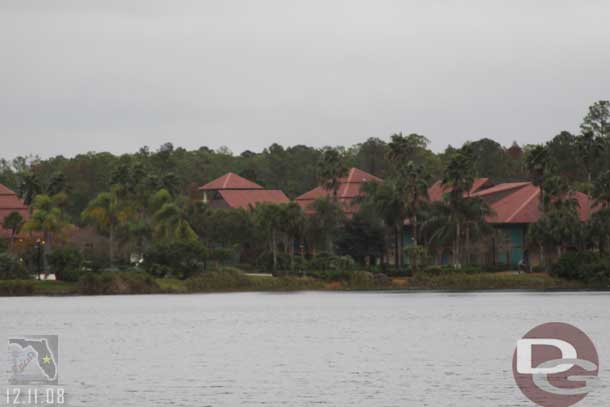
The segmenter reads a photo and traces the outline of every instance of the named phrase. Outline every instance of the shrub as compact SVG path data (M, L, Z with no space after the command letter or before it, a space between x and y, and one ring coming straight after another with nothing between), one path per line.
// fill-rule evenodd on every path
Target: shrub
M596 253L585 251L580 251L578 252L568 252L561 256L558 262L552 266L552 274L557 277L572 280L585 280L588 278L583 273L583 265L592 264L600 258Z
M174 241L167 243L161 243L157 244L147 251L144 256L144 269L149 273L158 277L165 277L174 276L181 279L185 279L195 274L203 272L205 268L207 256L207 251L201 243L197 241Z
M571 280L578 280L583 281L596 288L610 288L610 257L600 257L599 254L585 251L580 252L569 252L563 255L559 260L552 268L552 274L558 277Z
M0 254L0 280L5 280L26 279L30 278L21 262L13 256L8 253L4 252Z
M119 294L143 294L160 292L160 289L154 278L145 273L139 272L105 272L101 273L86 273L79 279L78 286L79 293L90 295Z
M33 294L34 290L34 281L12 280L7 280L5 281L0 281L0 296L22 296L29 295Z
M51 268L51 270L56 276L58 280L74 282L78 281L79 278L82 273L83 266L85 262L83 255L78 250L71 248L64 248L62 249L56 249L47 256L47 260Z
M257 257L256 262L256 268L261 271L267 272L271 272L273 269L273 257L272 253L268 252L264 252ZM286 271L290 270L290 256L287 254L279 251L276 255L277 267L277 272Z
M478 274L483 272L482 268L479 266L473 265L469 265L467 266L463 266L463 267L459 269L459 272L466 274Z
M246 275L242 272L232 268L228 267L223 270L206 272L190 278L186 281L187 289L191 292L202 292L220 290L237 290L246 288L250 285L250 281Z

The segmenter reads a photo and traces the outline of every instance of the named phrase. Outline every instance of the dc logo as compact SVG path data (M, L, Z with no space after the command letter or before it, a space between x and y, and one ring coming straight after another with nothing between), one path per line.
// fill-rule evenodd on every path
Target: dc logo
M521 391L533 402L544 407L566 407L578 403L594 388L597 382L599 370L599 361L597 352L593 343L589 337L579 329L571 325L563 323L547 323L538 326L531 330L521 339L517 341L517 345L513 357L513 375Z

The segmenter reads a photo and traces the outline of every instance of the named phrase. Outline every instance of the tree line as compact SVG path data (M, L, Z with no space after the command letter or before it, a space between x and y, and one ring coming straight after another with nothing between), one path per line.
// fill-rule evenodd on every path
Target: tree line
M88 153L69 158L59 156L46 159L26 157L0 161L0 182L15 190L32 209L32 217L26 222L13 214L3 220L4 227L16 235L21 230L37 232L43 236L46 262L56 240L69 225L92 226L109 241L108 266L125 263L129 253L142 254L150 269L162 276L176 270L184 276L213 262L220 263L240 256L264 268L293 270L303 268L303 254L330 262L376 263L391 247L395 269L400 270L407 263L416 268L436 249L450 246L456 267L471 263L476 242L494 232L485 219L492 212L484 200L467 196L476 177L488 177L497 182L530 180L542 190L542 219L529 230L529 240L536 243L542 255L554 248L560 253L568 246L606 250L610 228L610 101L599 101L590 106L581 124L579 134L562 131L545 144L505 147L488 138L466 143L458 148L449 146L441 153L431 152L427 137L417 134L394 134L386 141L373 137L356 146L315 148L301 145L284 147L276 143L258 153L247 150L236 156L225 147L215 151L205 147L190 151L166 143L155 150L145 147L133 154ZM313 216L306 216L297 204L259 205L251 210L213 209L202 203L198 186L231 170L266 187L281 189L292 199L320 184L333 193L313 202ZM356 201L361 210L348 220L343 213L337 195L339 180L353 166L383 178L383 183L365 183L362 197ZM591 220L584 224L578 220L574 191L587 193L597 209ZM439 179L450 192L440 202L430 202L427 195L428 186ZM405 219L410 228L412 241L406 248L403 233Z

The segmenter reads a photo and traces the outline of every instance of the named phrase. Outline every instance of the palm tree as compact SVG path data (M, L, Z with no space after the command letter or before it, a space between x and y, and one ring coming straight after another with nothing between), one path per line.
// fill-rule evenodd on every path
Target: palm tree
M405 197L404 185L394 179L390 178L383 183L370 182L363 184L362 188L363 196L358 200L362 205L362 211L370 211L382 219L387 228L391 230L394 237L395 267L398 272L403 264L403 243L402 233L404 224L404 220L408 217L409 211Z
M593 131L584 131L582 135L578 137L576 147L587 174L587 195L591 198L592 180L592 171L599 157L603 155L605 148L605 144L603 139L595 135Z
M282 211L281 216L281 231L287 236L291 265L291 269L294 270L294 258L295 252L294 248L296 241L302 237L304 233L305 223L305 216L300 206L295 201L281 206Z
M336 201L327 197L322 197L314 201L310 206L313 211L312 215L308 217L306 226L308 238L311 240L315 255L315 242L322 241L326 250L330 253L334 253L334 240L345 218L345 214L341 209Z
M449 193L446 201L447 209L452 213L448 219L455 229L453 242L454 246L454 266L458 268L461 267L461 239L464 232L465 223L468 218L466 215L470 206L465 201L467 198L474 182L474 172L472 152L469 148L465 148L453 155L445 170L442 181L442 186L449 189Z
M423 231L428 237L428 242L441 247L448 244L452 245L454 267L460 268L463 258L463 246L466 248L466 260L470 262L470 255L471 243L492 232L493 228L486 219L494 214L485 201L477 197L472 197L451 203L449 199L432 203L423 226ZM462 246L462 240L466 241Z
M324 189L331 191L334 201L337 201L337 195L340 184L340 179L348 174L348 168L343 163L340 153L334 149L327 149L323 154L320 162L318 166L318 176L320 184Z
M157 238L169 240L175 239L189 241L193 241L198 239L197 235L189 224L187 211L183 207L178 201L174 201L168 191L164 190L160 190L153 197L151 201L154 212L153 217L153 228L154 234Z
M537 145L527 153L526 160L526 166L531 178L533 183L538 186L542 185L544 181L544 177L547 171L549 163L550 158L548 149L541 145Z
M43 241L41 242L44 247L44 254L43 258L45 275L48 275L48 269L47 256L52 244L54 236L62 232L69 223L63 212L62 208L67 198L64 193L60 193L51 197L44 194L36 195L32 204L31 208L33 212L30 218L23 226L23 230L30 232L35 231L43 233Z
M42 190L40 183L36 174L30 171L26 171L21 177L21 180L19 184L19 197L24 201L25 205L29 206L33 203L35 198Z
M597 204L603 206L601 207L608 208L610 205L610 170L609 170L599 175L600 176L596 179L591 192L593 198Z
M413 232L412 238L414 246L418 246L418 213L421 207L427 204L428 198L428 192L429 176L421 165L417 165L411 161L409 161L401 172L403 172L404 186L404 193L407 206L407 210L412 228Z
M12 248L14 243L15 238L21 229L24 223L24 220L22 216L19 212L14 211L8 214L4 219L2 223L2 227L7 230L11 232L9 247Z
M120 199L118 186L114 186L110 192L105 192L101 193L91 201L81 215L83 222L95 225L98 231L103 234L108 236L109 240L109 258L111 268L114 264L115 234L120 225L129 219L129 206Z
M277 270L277 246L278 234L282 227L283 218L282 213L283 210L281 205L271 204L266 203L264 204L258 204L254 209L253 214L254 222L260 232L262 232L269 245L272 255L272 265L274 274Z

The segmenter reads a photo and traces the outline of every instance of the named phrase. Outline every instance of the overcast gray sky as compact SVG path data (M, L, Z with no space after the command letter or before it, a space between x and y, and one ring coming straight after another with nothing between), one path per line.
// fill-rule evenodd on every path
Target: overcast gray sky
M562 129L576 130L590 103L610 96L610 3L606 0L520 0L422 1L245 0L187 1L133 0L0 0L0 157L11 158L20 154L70 155L90 151L132 152L145 144L155 148L166 141L191 149L204 145L214 148L225 145L238 154L245 149L259 151L270 144L351 145L372 137L385 138L397 131L422 133L431 139L435 151L487 136L507 145L514 140L524 144L547 140Z

